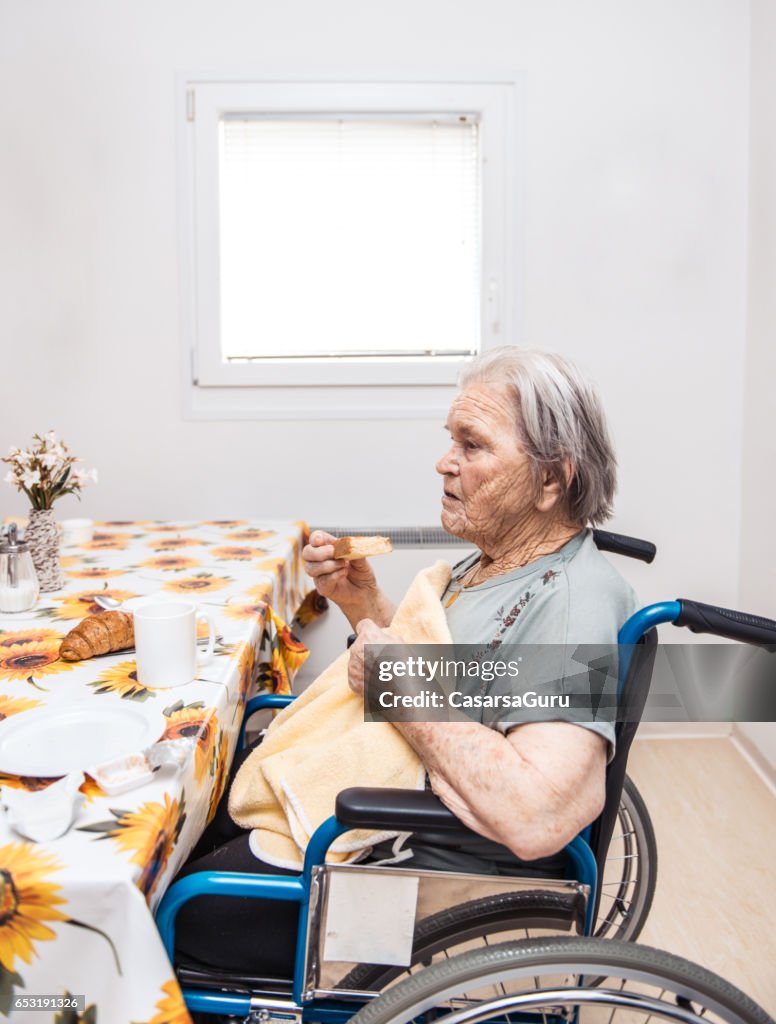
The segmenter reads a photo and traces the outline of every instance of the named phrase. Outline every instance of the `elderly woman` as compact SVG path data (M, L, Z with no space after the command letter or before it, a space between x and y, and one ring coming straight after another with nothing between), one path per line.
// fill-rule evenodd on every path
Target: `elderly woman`
M477 358L466 369L445 423L452 442L435 467L443 481L442 524L448 532L473 543L479 551L456 566L442 601L453 641L495 647L504 644L615 644L618 628L636 608L633 591L597 550L587 527L608 517L615 488L615 461L600 403L591 386L576 369L558 356L504 347ZM373 859L486 873L546 873L558 867L556 853L600 812L604 799L605 765L615 737L609 723L557 721L524 723L404 722L395 724L421 758L432 790L474 833L469 839L416 832L400 850L389 842L373 849ZM277 905L266 908L273 932L272 949L256 962L256 943L248 939L261 913L255 902L245 907L203 898L184 908L179 924L179 945L184 953L207 962L279 971L290 959L295 933L295 909ZM388 628L394 610L366 560L334 560L333 537L316 530L302 555L319 591L340 606L359 636L350 652L349 683L358 694L363 690L365 645L395 641ZM273 871L251 854L248 836L234 826L222 828L220 841L213 833L184 871L209 870Z
M504 346L477 358L465 370L445 423L452 443L435 467L443 480L441 523L448 532L473 543L480 550L456 566L443 601L453 642L471 644L615 644L619 627L637 607L633 591L596 548L587 526L608 517L615 488L615 460L599 398L578 370L558 356ZM456 856L451 856L445 835L416 837L411 845L416 866L491 871L514 861L507 851L528 862L555 853L598 815L603 805L606 759L615 739L611 723L550 721L488 728L478 723L395 722L420 757L434 793L471 829L492 842L455 843ZM302 554L319 591L339 605L359 635L350 655L350 688L363 691L363 646L395 640L386 629L394 611L366 561L333 561L332 538L318 530Z

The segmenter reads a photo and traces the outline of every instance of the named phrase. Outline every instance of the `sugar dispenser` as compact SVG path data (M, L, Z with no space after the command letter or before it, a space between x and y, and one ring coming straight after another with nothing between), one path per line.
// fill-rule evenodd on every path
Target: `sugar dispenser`
M24 541L17 539L17 524L11 524L8 528L6 536L0 541L0 613L25 611L34 607L39 595L39 584L28 546Z

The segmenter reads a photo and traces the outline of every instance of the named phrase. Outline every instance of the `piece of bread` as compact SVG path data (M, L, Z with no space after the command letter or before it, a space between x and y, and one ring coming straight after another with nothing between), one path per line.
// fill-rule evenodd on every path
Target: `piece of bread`
M60 658L65 661L78 661L87 659L96 655L120 651L134 646L134 631L133 616L128 613L110 610L94 614L87 617L65 636L60 647Z
M362 537L345 537L337 539L334 544L334 558L349 560L368 557L392 552L392 544L389 538L382 536L364 536Z

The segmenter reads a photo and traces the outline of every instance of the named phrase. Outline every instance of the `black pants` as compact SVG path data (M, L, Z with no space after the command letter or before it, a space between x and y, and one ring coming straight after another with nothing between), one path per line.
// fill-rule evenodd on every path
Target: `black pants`
M189 901L178 914L176 926L176 960L197 963L271 977L288 978L292 976L299 910L299 903L242 897L202 896ZM229 818L227 807L229 790L238 769L257 744L237 754L230 774L230 778L213 820L175 880L199 871L232 871L256 874L293 875L299 873L274 867L259 860L249 849L250 831L242 829Z

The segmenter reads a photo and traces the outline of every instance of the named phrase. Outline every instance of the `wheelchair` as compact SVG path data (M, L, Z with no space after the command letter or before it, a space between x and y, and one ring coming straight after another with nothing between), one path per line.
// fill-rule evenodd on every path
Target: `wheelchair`
M431 792L351 788L339 793L334 814L311 837L300 876L266 876L204 871L173 883L158 907L157 922L167 953L174 962L175 916L187 900L203 895L290 900L300 905L296 960L285 979L246 976L176 965L188 1009L247 1021L317 1021L328 1024L396 1024L445 1016L447 1024L475 1024L486 1019L513 1024L668 1020L692 1024L775 1024L770 1016L722 978L678 956L633 944L645 921L654 895L657 861L655 837L644 802L626 772L627 756L647 697L657 645L656 626L667 623L776 651L776 621L682 599L650 605L635 613L621 628L615 756L607 767L605 806L600 816L566 847L567 879L466 876L364 865L325 865L326 850L337 837L352 828L411 832L423 829L461 833L463 825ZM334 892L345 892L342 876L350 887L362 875L367 889L381 876L416 876L427 912L419 915L406 950L394 959L351 951L351 961L341 954L326 955L326 940L337 928L327 928L327 915L334 912ZM593 536L599 548L651 562L656 548L648 542L596 530ZM239 741L249 716L260 709L283 707L294 698L262 694L248 702ZM433 898L434 885L440 880L461 882L457 891L470 895L451 904Z

